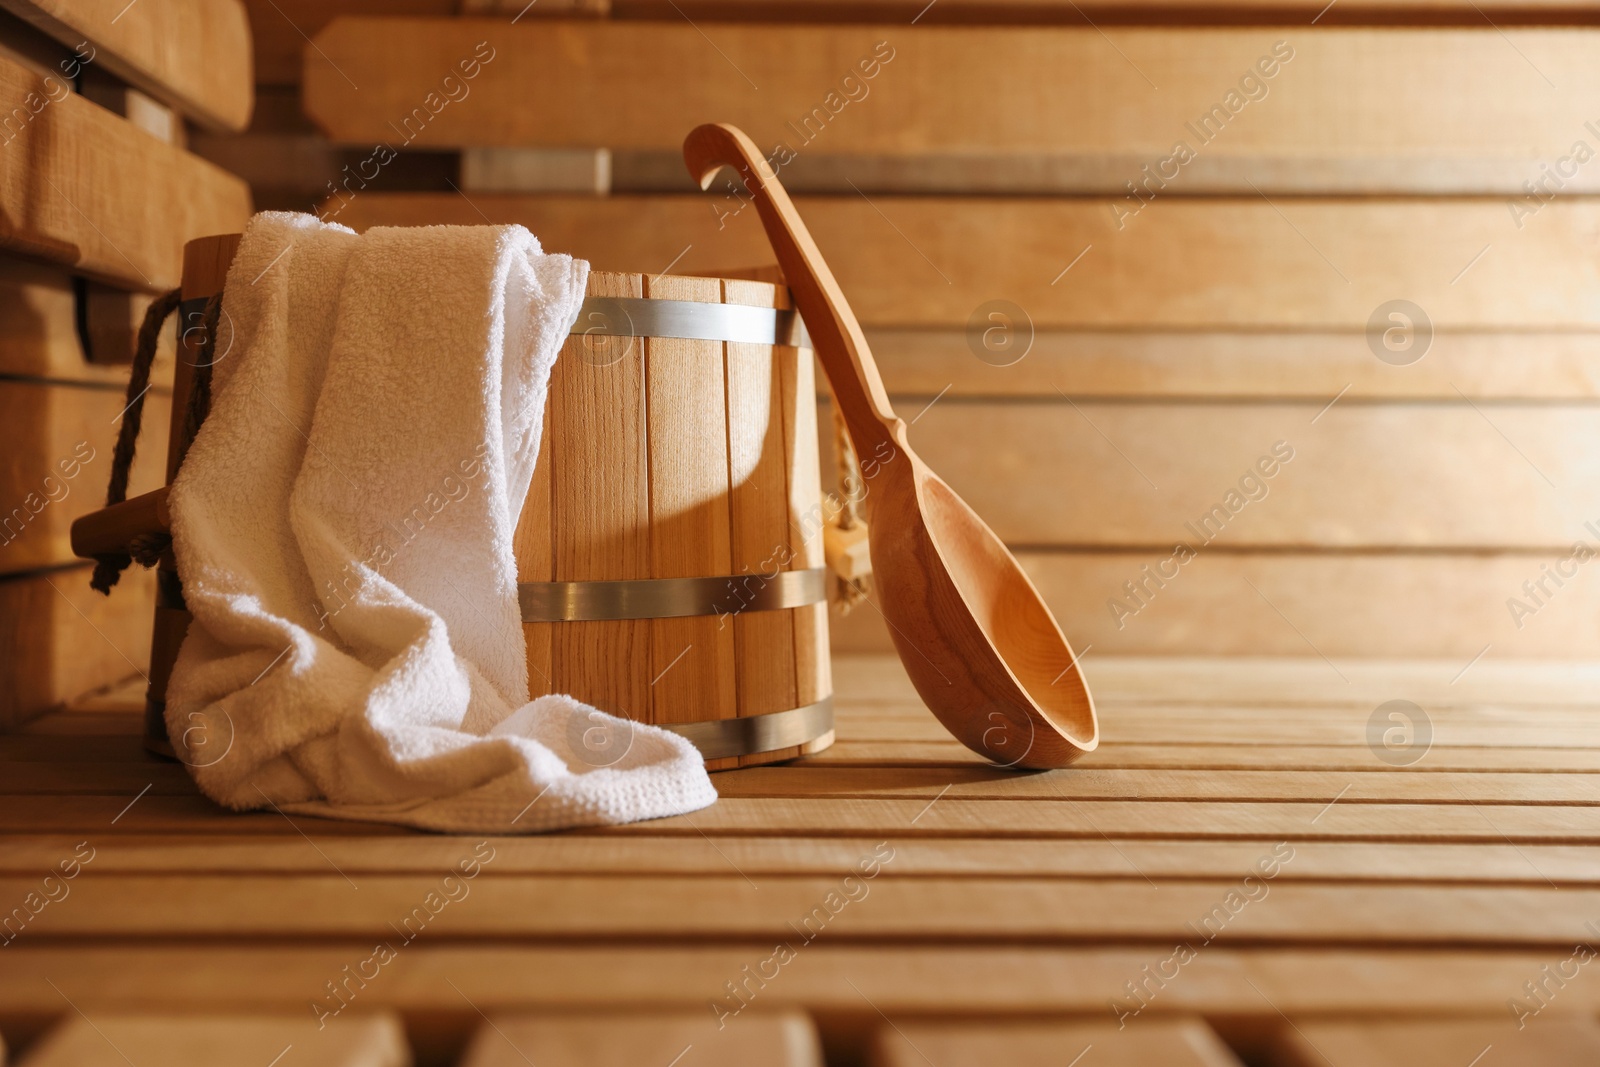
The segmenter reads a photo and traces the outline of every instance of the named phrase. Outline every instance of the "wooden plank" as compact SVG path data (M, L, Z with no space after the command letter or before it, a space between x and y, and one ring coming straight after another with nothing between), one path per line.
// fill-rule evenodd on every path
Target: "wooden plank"
M1600 781L1588 773L1449 772L1315 771L1101 768L1097 762L1065 776L1023 776L993 768L821 767L747 768L747 772L718 778L718 794L725 798L922 798L1035 800L1043 802L1130 799L1264 801L1327 801L1337 795L1340 803L1411 803L1600 806ZM194 796L198 791L181 764L153 765L129 762L57 761L36 763L0 762L0 773L10 792L37 795L132 793L148 788L151 795Z
M1508 661L1489 656L1463 674L1460 661L1383 658L1341 664L1349 686L1326 687L1326 664L1312 654L1295 657L1215 658L1097 656L1094 668L1096 701L1108 699L1127 702L1203 703L1221 697L1235 704L1317 705L1334 704L1371 706L1398 695L1434 706L1483 705L1557 707L1594 707L1600 698L1600 665L1588 659L1569 662ZM858 697L913 695L908 679L869 656L851 656L837 660L842 686Z
M892 867L895 878L966 877L1095 880L1147 877L1152 880L1238 880L1262 857L1262 841L1114 840L1098 837L1079 840L993 840L978 838L895 839ZM756 881L766 876L836 875L875 849L880 838L719 836L718 840L634 837L622 842L608 835L564 835L545 838L491 838L495 872L560 879L572 875L702 875L741 871ZM90 865L98 878L129 874L326 875L334 864L358 883L362 875L428 874L453 867L464 853L460 839L412 838L400 849L391 836L317 836L318 851L292 832L275 836L215 834L193 838L142 834L120 836L112 848L96 849ZM1294 860L1280 868L1277 880L1293 882L1454 884L1593 887L1600 862L1593 847L1528 844L1426 844L1294 840ZM14 834L0 838L0 872L28 877L73 855L84 837L58 834ZM300 823L315 832L319 823Z
M1084 801L1060 805L1035 804L1027 801L967 801L945 799L931 805L924 800L725 800L688 820L680 817L616 830L618 834L825 833L879 833L915 836L986 835L996 837L1171 836L1211 839L1288 836L1309 839L1504 841L1574 842L1600 839L1600 825L1587 808L1490 805L1377 804L1189 802L1139 801ZM0 813L8 825L36 804L29 798L11 798Z
M1091 765L1100 770L1167 768L1227 770L1242 769L1371 770L1371 750L1364 746L1174 744L1126 742L1103 739ZM982 766L987 762L954 740L900 741L867 741L846 735L829 749L807 760L807 767ZM1425 761L1412 768L1439 771L1600 771L1600 749L1522 748L1517 749L1442 747L1430 750ZM13 751L0 740L0 754Z
M124 387L135 338L149 302L148 297L86 282L75 283L67 271L0 257L0 376ZM159 391L170 386L176 330L170 324L162 335L151 377ZM87 346L80 328L80 312L87 328Z
M332 18L342 15L450 16L456 14L457 0L340 0L335 4L322 0L245 0L254 60L254 76L258 87L296 86L301 82L304 54L310 50L309 43Z
M1411 24L1480 26L1490 17L1497 24L1592 24L1595 14L1592 0L1494 0L1480 5L1468 0L1344 0L1329 10L1313 0L941 0L933 9L914 0L684 0L608 0L613 18L668 19L686 16L709 20L798 21L941 24L1018 24L1082 26L1086 21L1109 25L1177 22L1186 25L1265 23L1277 25L1366 25ZM492 0L514 13L515 0Z
M120 1067L134 1063L160 1063L176 1067L201 1067L221 1063L269 1062L291 1049L297 1049L294 1062L309 1067L409 1067L412 1061L403 1025L399 1017L383 1013L339 1020L331 1011L325 1020L301 1012L291 1016L146 1014L130 1015L69 1015L39 1042L24 1061L27 1067Z
M762 992L758 1008L804 1007L814 1012L877 1016L874 1007L902 1024L909 1017L987 1014L1006 1016L1071 1012L1112 1019L1107 1000L1171 952L1144 946L1062 948L1013 946L843 946L822 939L803 950ZM591 1005L631 1008L698 1006L729 996L723 984L772 955L772 944L757 942L676 946L432 944L423 941L403 951L390 973L361 992L364 1009L426 1010L467 1000L488 1014L541 1003L571 1010ZM1237 949L1222 945L1203 952L1160 990L1153 1010L1264 1015L1272 1012L1260 989L1285 1013L1504 1011L1507 995L1552 960L1549 951L1414 949ZM353 961L371 957L371 943L332 939L305 946L229 943L225 960L212 948L189 945L36 945L19 941L0 958L0 997L12 1012L62 1012L62 998L38 977L45 973L85 1012L180 1003L202 1010L283 1007L304 1013L307 996ZM1594 1011L1600 1004L1594 983L1574 982L1564 994L1566 1011Z
M1600 582L1584 571L1541 605L1536 615L1513 620L1507 600L1526 597L1522 583L1541 578L1541 566L1556 562L1553 554L1418 552L1312 553L1270 550L1208 553L1192 561L1131 618L1109 606L1126 593L1123 583L1143 579L1142 567L1163 565L1169 552L1069 551L1016 553L1075 648L1094 646L1087 667L1092 683L1093 655L1326 656L1322 693L1346 692L1340 664L1352 658L1450 659L1460 674L1474 658L1573 660L1592 655L1600 642ZM873 611L858 611L832 621L833 648L838 652L880 652L892 649L886 628Z
M692 1048L698 1048L693 1062L708 1067L735 1067L758 1063L775 1067L823 1067L821 1048L812 1022L801 1012L753 1012L730 1028L699 1006L677 1012L545 1016L539 1017L501 1015L480 1026L461 1063L465 1067L518 1067L532 1062L547 1067L628 1067L645 1064L669 1064Z
M869 326L966 326L983 303L1002 298L1022 308L1036 329L1293 330L1364 331L1378 308L1402 292L1424 309L1435 329L1459 331L1527 328L1593 331L1600 322L1600 309L1591 298L1600 278L1586 242L1600 224L1600 202L1584 197L1556 198L1516 232L1503 202L1495 199L1310 199L1281 203L1249 198L1180 198L1158 201L1120 233L1109 201L1090 198L798 198L798 207L859 317ZM372 225L522 223L540 235L545 247L585 257L600 269L638 269L681 259L674 270L706 276L773 259L753 211L718 213L716 197L600 197L482 195L468 204L455 194L370 192L349 202L339 220L360 230Z
M155 139L125 120L71 93L58 78L42 78L17 62L0 57L0 109L13 118L5 130L9 165L0 178L0 209L6 218L0 228L0 248L45 260L123 288L154 291L173 287L179 282L183 241L204 234L241 230L251 211L249 191L243 182L208 163ZM86 157L76 149L85 143L98 146L95 155Z
M124 392L114 388L0 380L0 421L14 440L0 467L0 572L8 573L71 564L76 560L69 543L71 522L103 506L115 445L125 406ZM129 479L130 497L164 484L165 452L162 430L170 420L170 396L152 389L145 396L144 417L147 427Z
M1565 980L1545 979L1548 992L1531 995L1520 989L1508 1004L1521 1006L1525 1015L1504 1010L1489 1018L1442 1020L1375 1020L1360 1022L1305 1020L1279 1026L1270 1060L1271 1067L1456 1067L1477 1057L1485 1064L1523 1064L1544 1067L1581 1067L1600 1061L1600 1022L1567 1014L1536 1019L1542 1007L1556 996ZM1573 970L1579 965L1569 962L1565 965Z
M1014 1024L975 1022L919 1022L901 1026L890 1024L877 1029L868 1062L872 1067L913 1067L934 1062L942 1067L974 1067L999 1062L1018 1067L1058 1067L1097 1048L1092 1063L1109 1067L1240 1067L1240 1061L1203 1020L1195 1018L1152 1018L1132 1028L1109 1021Z
M728 396L721 342L651 337L644 339L648 461L650 578L702 577L732 574ZM680 722L734 718L739 714L735 630L713 616L650 620L650 720L654 722ZM645 298L720 303L723 289L718 280L646 275L643 281Z
M910 437L922 456L1010 544L1159 549L1164 559L1178 543L1204 553L1209 547L1540 549L1564 556L1577 539L1600 542L1582 523L1599 519L1580 503L1600 496L1600 466L1589 460L1600 440L1600 408L1589 404L1364 403L1345 399L1325 411L1331 396L1301 403L1167 403L1071 401L1059 395L1033 403L977 402L951 398L905 404L919 416ZM824 439L824 469L834 470L830 435Z
M171 0L130 9L124 0L5 0L0 5L71 48L87 45L96 65L204 125L217 130L240 131L249 123L252 103L251 43L244 4L237 0Z
M144 671L148 655L154 595L153 575L136 568L125 574L113 598L104 597L88 589L89 567L74 566L46 573L0 578L0 730L8 730L54 705Z
M427 123L414 132L417 146L564 145L670 149L713 109L766 147L783 142L792 156L816 143L831 153L1128 153L1156 167L1167 159L1168 183L1182 188L1181 164L1173 161L1175 140L1205 158L1394 157L1396 145L1407 145L1406 157L1554 159L1569 152L1590 117L1576 101L1600 89L1594 53L1600 38L1581 30L1320 29L1309 35L1262 29L935 27L721 25L712 40L690 23L573 22L548 26L475 19L337 19L316 36L316 45L348 78L310 56L304 82L308 114L336 141L363 143L393 137L393 117L408 114L454 64L483 41L519 62L484 65L471 96L453 105L451 122ZM1550 81L1564 86L1562 101L1549 98ZM506 107L532 99L538 107Z
M1366 749L1376 762L1375 745L1369 746L1368 719L1326 722L1308 721L1274 724L1258 719L1158 719L1152 717L1113 715L1101 731L1111 740L1124 742L1253 745L1268 747L1284 744L1334 744ZM1545 747L1563 745L1590 748L1600 746L1600 724L1571 725L1509 720L1496 723L1471 723L1432 717L1428 749L1458 746ZM931 716L870 718L858 717L847 710L839 715L840 730L857 739L884 741L912 740L917 741L944 740L943 728ZM1421 743L1419 723L1413 736Z
M946 397L1039 397L1058 401L1062 392L1081 403L1085 398L1298 399L1323 405L1342 392L1341 402L1374 398L1432 400L1592 399L1600 394L1600 333L1536 331L1478 333L1436 332L1424 359L1400 369L1375 359L1363 333L1079 331L1038 330L1022 359L1001 367L979 359L964 329L883 328L866 332L888 389L907 406L922 398L913 410L947 389Z
M718 794L725 798L836 798L947 797L953 799L1034 799L1049 801L1130 799L1267 801L1340 799L1340 803L1399 802L1600 805L1600 782L1587 773L1516 773L1304 771L1130 770L1098 769L1092 762L1068 775L1019 775L998 769L904 768L750 768L718 779Z
M892 877L891 847L868 853L841 875L749 878L732 869L719 876L544 877L495 874L445 885L450 902L423 906L429 892L440 894L440 874L364 875L358 882L330 869L315 875L283 875L264 883L230 876L125 874L96 879L92 866L70 884L75 907L41 910L5 933L30 943L57 937L334 937L391 939L397 952L419 937L526 939L712 937L836 942L860 939L1083 941L1188 942L1198 951L1219 939L1228 944L1325 944L1573 946L1600 905L1600 891L1591 887L1283 883L1263 874L1294 854L1292 845L1262 841L1256 864L1223 882L1148 881L1140 875L1097 881L984 877L899 879ZM21 900L38 886L39 876L0 876L6 899Z
M855 800L729 799L694 815L620 827L610 832L625 836L764 835L987 837L999 839L1070 839L1103 836L1151 839L1190 837L1199 840L1292 837L1296 840L1424 841L1573 844L1600 842L1600 834L1591 808L1535 805L1337 803L1311 802L1080 801L1058 805L1022 800ZM115 825L110 833L288 834L296 831L275 813L231 814L198 797L144 796ZM121 794L98 796L0 796L0 833L64 833L104 827L135 798ZM372 836L371 823L318 820L313 827L319 836Z

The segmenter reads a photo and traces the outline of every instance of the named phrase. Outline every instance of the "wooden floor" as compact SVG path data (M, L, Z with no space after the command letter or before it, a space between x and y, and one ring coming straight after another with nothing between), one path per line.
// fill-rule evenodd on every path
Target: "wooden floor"
M720 802L695 815L603 831L533 838L442 837L269 813L224 814L196 793L182 768L141 755L133 688L52 715L0 740L0 1028L20 1063L476 1064L967 1064L1495 1067L1600 1063L1600 786L1600 666L1249 660L1095 660L1084 665L1100 706L1104 744L1073 770L1027 774L992 768L965 751L921 708L892 658L838 659L839 743L806 762L717 774Z

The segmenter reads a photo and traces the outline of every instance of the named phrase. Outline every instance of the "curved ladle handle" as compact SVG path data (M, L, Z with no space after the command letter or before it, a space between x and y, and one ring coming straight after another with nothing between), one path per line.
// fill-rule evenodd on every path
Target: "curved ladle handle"
M868 345L852 310L787 194L756 145L740 129L728 124L705 124L694 129L684 141L684 157L693 178L705 189L723 166L733 167L743 177L829 381L858 453L864 457L875 454L878 443L885 441L905 449L905 425L893 412Z

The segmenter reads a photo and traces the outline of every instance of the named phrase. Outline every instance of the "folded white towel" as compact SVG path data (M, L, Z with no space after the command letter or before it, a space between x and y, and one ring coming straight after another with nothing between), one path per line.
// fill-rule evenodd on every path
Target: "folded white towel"
M544 252L522 226L376 228L363 235L298 214L265 213L252 220L228 274L209 413L170 492L174 544L192 623L169 682L167 728L203 791L219 803L473 832L518 832L623 822L694 811L716 800L697 750L677 735L603 714L567 696L547 696L530 703L511 537L533 472L550 369L583 300L588 264Z

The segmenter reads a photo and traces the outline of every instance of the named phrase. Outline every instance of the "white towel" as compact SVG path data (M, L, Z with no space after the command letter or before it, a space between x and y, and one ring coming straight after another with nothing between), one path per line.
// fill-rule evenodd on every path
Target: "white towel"
M173 540L192 624L173 671L166 714L169 734L205 794L234 809L262 808L469 832L517 832L625 822L694 811L716 800L699 754L683 737L607 715L564 695L529 702L511 537L534 467L549 373L584 295L588 264L544 252L521 226L376 228L363 235L301 214L265 213L252 220L228 274L208 415L171 489Z

